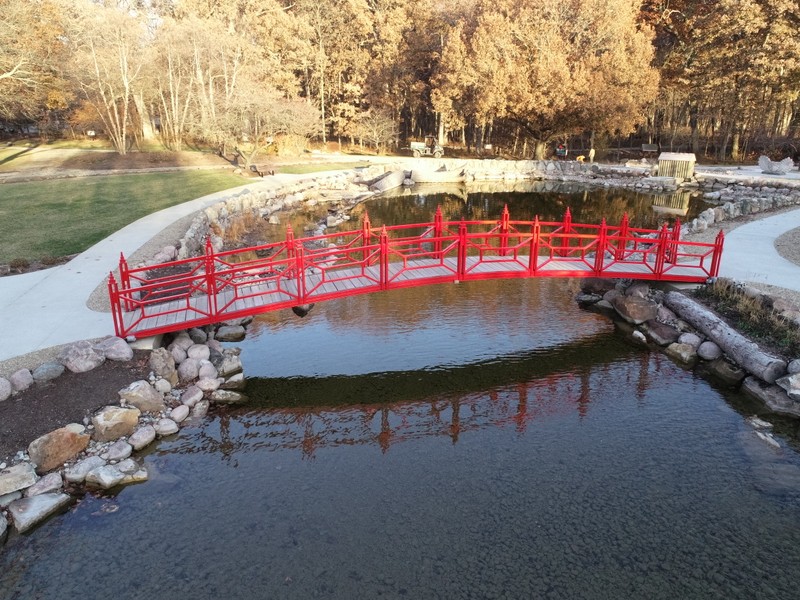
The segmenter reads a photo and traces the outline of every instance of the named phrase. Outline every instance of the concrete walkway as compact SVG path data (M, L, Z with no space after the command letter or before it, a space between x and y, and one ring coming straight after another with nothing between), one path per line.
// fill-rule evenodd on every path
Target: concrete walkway
M87 307L87 300L92 293L118 266L120 253L130 256L159 233L180 219L201 210L243 190L268 190L299 182L312 176L285 175L281 174L251 182L246 185L213 194L163 210L140 219L99 242L64 265L25 274L0 277L0 362L32 352L81 340L98 338L115 334L111 313L94 311Z
M130 256L162 231L180 219L205 208L242 189L268 190L299 182L314 175L277 175L166 209L138 220L98 243L64 265L37 272L0 278L0 362L33 352L81 340L100 338L114 333L111 313L93 311L87 307L87 299L117 266L120 253ZM726 238L720 275L739 280L765 284L800 291L800 268L779 256L774 246L774 240L785 232L800 226L800 209L745 224L732 231Z

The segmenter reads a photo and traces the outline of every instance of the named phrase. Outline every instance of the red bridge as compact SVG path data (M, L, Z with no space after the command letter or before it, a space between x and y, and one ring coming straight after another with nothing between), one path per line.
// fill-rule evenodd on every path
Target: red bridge
M506 207L499 221L444 221L438 208L433 222L373 228L365 215L361 229L305 238L295 238L289 227L285 241L216 253L207 241L205 256L131 269L121 256L118 280L109 276L109 290L116 334L121 337L144 337L330 299L397 288L484 279L523 277L600 277L700 283L718 274L723 244L722 231L713 244L680 240L680 223L656 230L629 227L627 215L618 226L573 223L568 209L562 222L512 221Z

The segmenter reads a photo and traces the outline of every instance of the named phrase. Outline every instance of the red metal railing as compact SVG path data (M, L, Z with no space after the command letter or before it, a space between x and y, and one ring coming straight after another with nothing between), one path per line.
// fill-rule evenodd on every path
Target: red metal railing
M433 222L374 228L366 215L360 229L298 239L289 227L284 241L244 249L215 252L208 240L203 256L131 269L121 255L118 279L109 276L109 289L116 335L139 337L213 323L328 299L397 288L469 280L516 277L605 277L698 282L717 276L724 242L722 231L713 244L680 240L680 223L656 230L631 227L626 215L618 226L573 223L569 209L561 222L512 221L506 208L498 221L445 221L439 208Z

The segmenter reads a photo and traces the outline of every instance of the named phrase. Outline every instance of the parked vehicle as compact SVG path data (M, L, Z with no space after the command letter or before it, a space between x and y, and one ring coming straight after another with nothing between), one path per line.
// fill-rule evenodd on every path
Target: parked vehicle
M418 142L412 141L409 145L412 155L416 158L423 156L432 156L436 158L441 158L444 154L444 150L442 146L437 143L434 136L427 136L424 142Z

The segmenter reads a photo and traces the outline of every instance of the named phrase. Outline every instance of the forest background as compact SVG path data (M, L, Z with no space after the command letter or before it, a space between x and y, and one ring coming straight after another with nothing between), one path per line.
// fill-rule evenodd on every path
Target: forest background
M261 153L300 153L312 139L328 146L396 150L429 134L468 153L497 152L507 156L544 158L560 142L579 152L655 144L662 150L688 151L710 160L739 162L757 154L800 158L800 16L796 0L535 0L0 0L0 134L9 139L29 134L41 139L103 137L120 154L157 147L173 150L201 147L235 155L251 165Z

